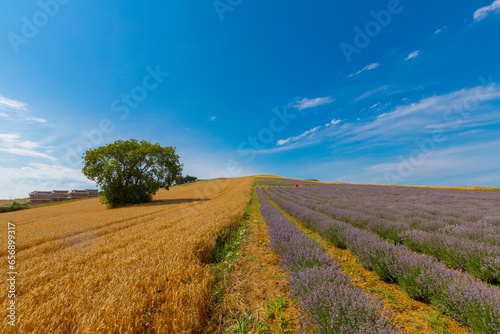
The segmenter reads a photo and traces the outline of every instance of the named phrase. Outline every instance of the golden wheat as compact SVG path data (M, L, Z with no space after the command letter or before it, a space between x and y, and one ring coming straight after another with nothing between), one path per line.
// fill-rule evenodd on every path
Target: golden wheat
M188 333L202 331L210 298L211 279L208 262L218 233L221 229L232 225L243 216L250 197L252 178L241 178L215 181L173 188L169 191L160 191L151 204L108 210L96 199L3 214L0 217L2 223L1 239L7 240L7 221L16 224L17 322L16 331L32 333L137 333L141 332L168 333ZM8 305L6 280L0 282L2 308L6 310ZM7 332L10 328L5 317L0 326L0 332ZM7 247L5 242L0 255L6 259ZM3 271L9 271L6 264Z

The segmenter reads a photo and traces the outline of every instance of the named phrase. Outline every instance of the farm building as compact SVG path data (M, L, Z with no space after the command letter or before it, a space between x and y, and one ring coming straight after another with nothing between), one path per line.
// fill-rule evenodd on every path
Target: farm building
M66 190L40 191L34 191L30 193L30 205L39 205L76 199L80 199L90 197L98 197L98 189L86 189L84 190L72 190L71 192Z
M53 192L47 191L34 191L28 195L30 195L30 204L33 205L38 205L52 203L52 196Z
M52 194L52 202L57 202L64 201L68 199L69 193L68 191L60 190L53 190L51 196ZM30 198L31 200L31 195Z

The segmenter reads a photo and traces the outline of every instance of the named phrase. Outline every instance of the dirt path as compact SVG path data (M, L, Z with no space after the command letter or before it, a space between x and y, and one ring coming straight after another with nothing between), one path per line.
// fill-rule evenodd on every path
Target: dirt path
M247 212L245 226L245 239L240 250L240 257L229 280L231 282L221 303L216 306L211 325L206 331L212 333L282 333L294 333L299 331L300 323L297 317L298 311L294 305L294 300L289 297L287 279L284 272L279 265L279 257L268 247L269 239L267 232L267 226L260 215L258 199L254 188L252 195L252 199Z

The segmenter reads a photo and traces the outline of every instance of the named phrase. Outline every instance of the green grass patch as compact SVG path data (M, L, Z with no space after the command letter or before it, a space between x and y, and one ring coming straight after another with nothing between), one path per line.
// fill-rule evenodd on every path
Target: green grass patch
M258 201L255 189L252 189L251 201L247 207L247 210L242 220L236 224L219 232L215 245L212 251L212 264L211 269L214 279L212 287L213 293L213 299L214 303L219 303L223 298L229 284L229 277L240 254L241 246L245 239L250 233L248 222L253 212L258 209Z
M214 302L217 303L221 301L229 283L229 276L238 258L240 249L246 233L246 225L244 222L240 222L234 226L234 228L221 231L217 239L216 244L212 252L212 273L214 277L213 290L213 294Z

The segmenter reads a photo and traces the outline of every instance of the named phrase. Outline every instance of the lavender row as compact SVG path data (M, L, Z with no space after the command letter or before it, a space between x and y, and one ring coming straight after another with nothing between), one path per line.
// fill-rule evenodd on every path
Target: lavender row
M466 273L449 269L431 256L416 253L401 245L396 245L368 231L356 228L346 223L334 220L322 213L304 207L284 199L266 190L266 194L283 209L338 247L347 248L357 257L364 267L375 272L384 280L397 282L412 298L429 302L455 319L478 333L498 333L500 329L500 290L496 287L492 287Z
M495 225L500 225L500 191L468 191L452 189L438 189L357 185L330 185L318 184L313 191L305 190L311 195L318 196L330 201L334 201L335 205L343 208L352 209L356 211L368 212L380 215L389 220L404 218L440 219L453 224L463 222L485 221Z
M309 195L307 190L301 189L300 194L291 192L286 192L297 199L299 195L301 200L305 200L314 205L329 212L323 212L331 215L335 219L351 223L360 227L375 221L377 225L385 225L388 229L377 232L382 236L399 243L401 237L398 233L409 230L421 230L427 232L435 232L451 236L457 238L473 241L477 243L489 244L496 246L500 244L500 227L485 221L460 221L456 218L453 220L444 220L431 215L431 218L420 215L414 214L410 216L401 218L393 217L390 219L385 219L383 215L379 213L362 201L357 200L352 202L352 209L345 209L340 206L338 202ZM494 256L493 252L498 253L499 249L490 248L489 253L482 256ZM313 190L318 191L319 187ZM365 212L371 210L368 214Z
M448 234L468 238L472 240L497 244L500 239L500 228L497 221L500 216L500 210L497 210L500 205L500 192L487 192L496 195L486 199L482 199L483 213L478 213L474 205L477 201L466 204L460 203L462 213L451 208L456 202L450 203L447 198L442 207L425 206L417 201L415 197L402 198L407 202L394 201L394 196L388 196L384 189L388 187L378 187L379 191L377 198L368 197L365 192L367 186L359 186L345 192L346 188L330 185L322 185L314 188L301 191L301 197L306 198L316 203L332 206L340 210L338 215L357 215L356 219L363 219L369 216L384 220L408 223L413 228L428 231L440 230ZM465 229L453 229L448 227L464 225L470 227ZM466 195L472 192L460 191ZM451 200L456 199L451 196Z
M487 282L500 283L500 247L487 243L476 242L468 238L458 237L437 231L431 232L415 229L409 222L399 221L391 221L323 204L319 204L303 199L304 195L296 193L292 194L283 190L275 189L282 196L289 194L295 196L291 200L300 205L325 214L337 220L345 222L355 227L367 230L393 242L403 244L414 251L433 256L453 268L465 270L472 275ZM454 225L447 228L458 230L462 227ZM431 221L427 226L433 226ZM468 228L473 228L469 223Z
M268 225L268 232L270 239L270 246L280 255L282 264L290 275L290 283L292 296L298 300L305 314L301 319L304 324L318 333L398 333L388 321L389 311L383 312L383 304L378 300L368 295L362 290L351 285L350 278L342 273L339 266L331 256L324 252L321 245L316 241L306 236L275 207L269 203L259 187L257 193L261 204L260 211Z
M485 221L477 221L475 222L465 222L458 224L451 225L440 228L437 232L442 233L475 241L489 243L495 245L500 245L500 227L492 224Z
M316 185L317 183L312 182L308 181L291 179L281 178L257 178L256 181L258 186L294 186L295 184L308 185Z

